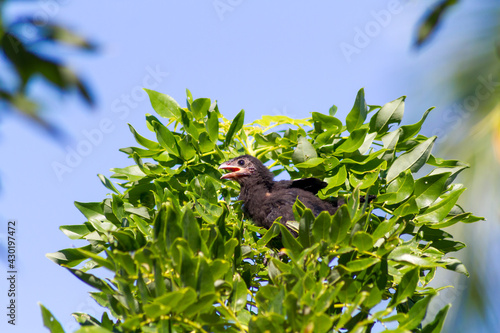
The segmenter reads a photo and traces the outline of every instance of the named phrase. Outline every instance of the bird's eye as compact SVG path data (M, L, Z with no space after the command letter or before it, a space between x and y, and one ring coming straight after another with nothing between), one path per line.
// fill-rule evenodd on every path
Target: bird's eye
M243 160L239 160L238 163L239 165L243 166L245 163L245 161Z

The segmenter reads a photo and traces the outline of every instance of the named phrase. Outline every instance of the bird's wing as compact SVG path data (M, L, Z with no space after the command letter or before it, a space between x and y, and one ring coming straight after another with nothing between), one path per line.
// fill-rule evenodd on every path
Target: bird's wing
M275 183L276 188L280 189L289 188L296 188L300 189L316 194L322 189L326 187L327 183L319 179L312 177L308 178L293 180L285 180L279 181Z

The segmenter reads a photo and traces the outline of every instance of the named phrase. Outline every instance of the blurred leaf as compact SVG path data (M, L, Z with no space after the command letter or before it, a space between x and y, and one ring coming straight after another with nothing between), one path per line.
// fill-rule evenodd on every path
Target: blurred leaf
M425 43L429 38L437 29L441 21L444 14L454 5L458 3L458 0L441 0L438 4L425 15L425 17L420 25L418 30L417 39L415 42L416 46L419 47Z

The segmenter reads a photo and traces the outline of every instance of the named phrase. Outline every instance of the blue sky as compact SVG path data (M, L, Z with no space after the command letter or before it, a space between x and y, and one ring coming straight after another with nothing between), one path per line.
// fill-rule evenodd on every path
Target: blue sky
M456 21L467 11L467 3L447 17L441 35L419 53L411 47L417 24L428 2L384 1L329 2L220 0L200 2L188 1L53 1L10 7L11 13L34 12L71 27L99 43L102 47L96 55L83 55L64 49L59 52L90 82L97 100L96 109L89 111L77 97L63 97L36 84L31 87L32 93L44 99L46 116L60 126L72 138L66 142L57 142L16 115L4 117L0 123L1 179L0 220L16 219L17 223L17 242L19 274L18 323L14 329L0 320L1 332L44 332L37 302L44 303L70 332L76 329L71 312L85 312L100 316L102 309L88 297L89 288L45 257L46 253L84 244L69 239L57 229L61 225L82 223L85 219L74 206L73 201L101 201L107 193L96 175L100 173L109 176L112 167L122 167L132 164L117 149L136 145L126 123L132 124L143 135L153 137L145 125L144 114L154 112L141 88L145 87L171 95L183 106L188 87L195 97L218 99L220 111L229 119L245 108L247 123L265 114L282 114L294 117L308 117L311 111L325 112L334 104L339 107L338 117L342 119L350 109L358 90L364 86L368 104L382 104L408 94L405 123L415 122L429 106L446 107L446 96L433 93L443 83L433 70L445 61L446 46L442 37L457 27ZM429 133L442 126L442 116L438 113L429 117ZM0 294L6 288L1 277Z

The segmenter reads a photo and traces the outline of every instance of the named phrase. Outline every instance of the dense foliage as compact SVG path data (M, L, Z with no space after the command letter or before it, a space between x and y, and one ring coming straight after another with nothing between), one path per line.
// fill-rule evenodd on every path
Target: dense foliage
M142 136L130 125L131 131L140 146L121 149L135 162L129 167L112 169L119 186L103 176L98 176L112 194L101 202L74 203L87 219L83 224L62 226L61 230L70 238L88 240L88 245L52 253L47 256L97 291L90 294L105 310L100 320L82 312L73 314L82 327L78 332L220 332L224 331L281 332L366 332L397 328L397 332L439 332L449 306L445 306L434 318L424 318L430 301L438 292L429 285L439 267L468 275L460 261L448 255L466 246L441 229L459 222L471 223L479 220L456 204L464 188L452 180L468 166L454 160L444 160L431 155L435 138L418 135L429 109L417 124L400 126L404 110L404 96L381 107L367 105L361 89L344 124L335 117L335 106L326 114L313 112L311 118L298 120L283 116L265 116L245 126L243 110L231 122L222 116L216 103L204 98L194 100L188 90L187 108L182 108L169 96L148 90L152 105L163 121L152 115L146 115L148 128L156 135L157 141ZM294 209L299 235L296 239L278 222L267 231L244 219L238 196L239 188L236 182L220 180L221 173L217 168L222 162L244 153L251 154L267 162L276 176L287 172L293 179L312 176L324 179L329 185L318 194L323 198L346 197L346 203L332 216L325 212L316 217L297 200ZM42 307L45 325L53 332L63 331L48 309ZM114 278L104 279L91 273L101 266L112 272ZM270 245L274 237L280 237L284 247L279 255ZM376 194L376 199L369 202L360 198Z

